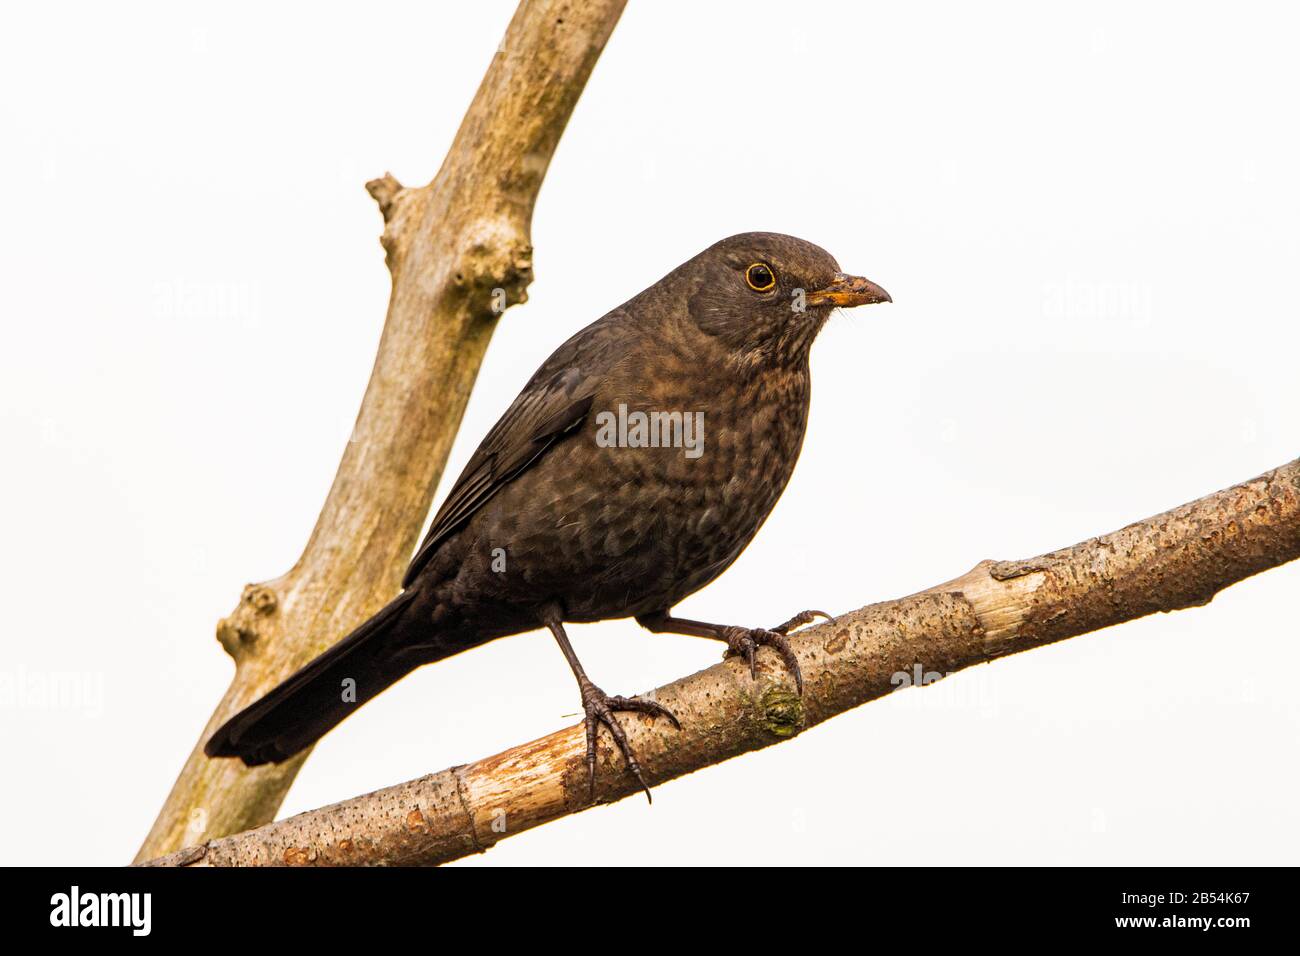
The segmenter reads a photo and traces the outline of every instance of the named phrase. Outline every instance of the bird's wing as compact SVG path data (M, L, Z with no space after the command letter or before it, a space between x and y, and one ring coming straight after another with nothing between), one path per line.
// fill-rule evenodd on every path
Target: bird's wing
M503 487L537 462L554 444L577 430L589 413L599 380L619 355L620 323L613 314L579 332L562 346L546 361L478 447L438 512L425 539L406 572L402 586L408 588L443 542Z

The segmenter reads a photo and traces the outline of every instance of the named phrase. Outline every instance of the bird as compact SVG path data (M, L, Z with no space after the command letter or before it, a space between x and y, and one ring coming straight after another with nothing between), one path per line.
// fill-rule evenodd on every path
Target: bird
M543 363L479 445L444 500L405 574L400 594L368 620L221 726L204 745L209 758L240 758L248 767L283 762L311 745L360 706L419 666L436 662L504 636L545 629L553 635L579 686L591 799L595 799L597 742L602 726L610 733L628 771L650 798L650 787L616 715L634 711L681 726L669 708L649 698L609 695L588 677L566 633L565 624L631 618L650 631L716 639L745 660L754 679L757 649L766 646L778 653L803 694L802 676L786 635L826 613L805 610L774 629L709 623L673 616L673 606L720 576L752 541L786 487L802 448L809 413L811 345L835 309L893 301L884 289L865 278L843 273L833 256L813 243L778 233L750 232L720 240L567 340Z

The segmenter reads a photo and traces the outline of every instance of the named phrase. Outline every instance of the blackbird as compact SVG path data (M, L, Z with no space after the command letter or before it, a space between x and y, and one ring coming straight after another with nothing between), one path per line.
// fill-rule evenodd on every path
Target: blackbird
M834 308L892 301L882 288L863 278L843 274L832 256L814 244L782 234L748 233L721 240L569 339L543 363L475 452L444 502L406 573L401 594L369 620L222 726L204 746L209 757L238 757L250 766L285 760L313 743L362 704L420 665L438 661L496 638L545 627L551 631L578 682L583 705L589 777L594 799L597 730L604 724L648 797L649 789L615 713L636 711L678 723L668 708L651 700L608 695L588 678L566 635L564 623L632 617L649 630L718 639L753 668L757 647L770 646L783 658L802 694L802 677L785 635L823 612L804 612L773 629L711 624L671 616L673 606L720 575L753 539L788 482L803 442L810 396L809 349Z

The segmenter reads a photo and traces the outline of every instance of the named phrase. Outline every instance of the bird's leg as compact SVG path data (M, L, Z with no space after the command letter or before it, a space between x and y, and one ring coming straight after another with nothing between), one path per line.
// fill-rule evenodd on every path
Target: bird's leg
M793 675L799 694L803 693L803 679L797 658L790 646L787 635L790 631L807 624L820 616L829 620L831 615L821 611L803 611L777 627L769 629L710 624L671 616L667 610L637 616L636 621L653 633L673 633L725 641L729 654L745 657L751 671L751 676L756 677L756 654L758 646L769 646L778 652Z
M625 733L614 714L619 711L636 712L665 717L680 731L680 724L675 715L666 707L652 700L608 695L588 678L567 636L558 609L548 608L545 613L545 620L570 666L579 685L584 712L584 722L586 734L586 757L589 773L591 802L595 801L595 789L598 729L602 723L607 727L625 760L627 768L636 778L645 792L648 800L652 802L651 792L643 776L640 765L631 749Z

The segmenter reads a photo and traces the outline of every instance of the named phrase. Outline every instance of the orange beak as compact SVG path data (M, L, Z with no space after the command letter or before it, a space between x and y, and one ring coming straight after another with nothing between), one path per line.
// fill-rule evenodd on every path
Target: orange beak
M841 307L849 307L886 302L893 302L891 296L881 287L866 278L839 273L829 285L820 290L808 292L805 299L806 305L833 305Z

